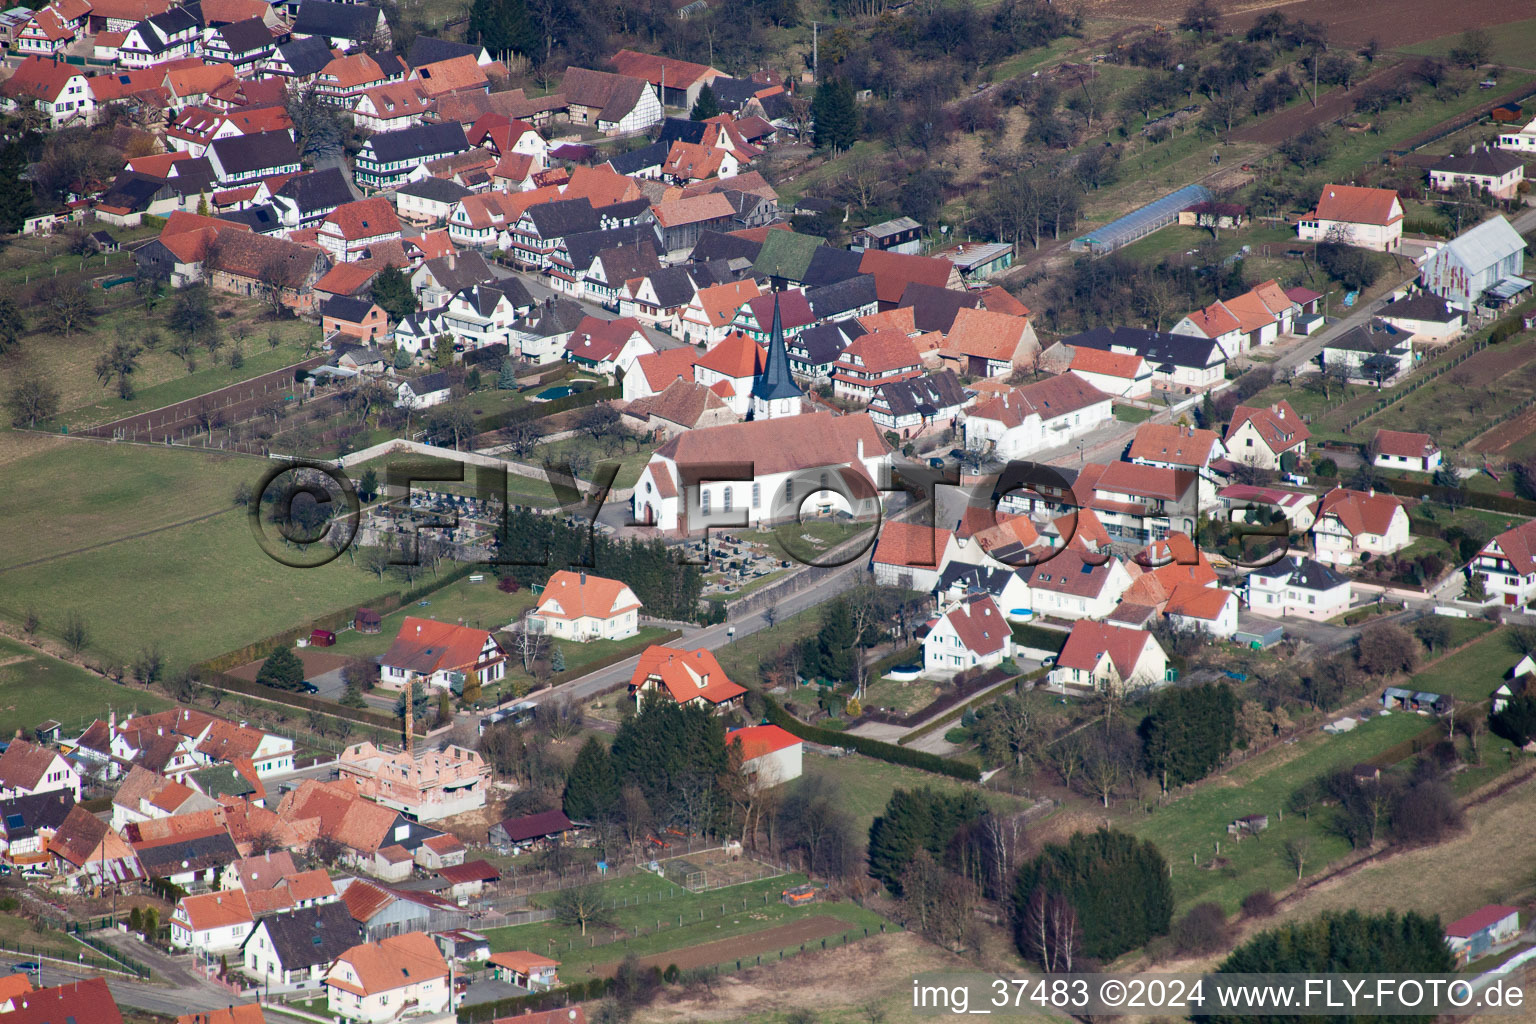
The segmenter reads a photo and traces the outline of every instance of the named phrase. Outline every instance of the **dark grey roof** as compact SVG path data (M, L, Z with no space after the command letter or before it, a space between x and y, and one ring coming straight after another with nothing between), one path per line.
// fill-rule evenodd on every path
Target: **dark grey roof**
M762 248L761 244L748 239L720 232L706 230L701 233L689 258L693 262L739 258L755 261Z
M274 195L279 198L291 200L301 215L323 215L354 199L343 168L334 166L291 177Z
M147 209L158 193L168 187L166 179L154 177L137 172L126 171L119 174L99 201L101 205L122 207L134 212L141 212Z
M621 282L644 276L661 267L654 243L648 239L642 238L637 243L620 245L602 250L593 258L601 258L605 275L610 285L616 286Z
M687 270L697 289L740 280L743 275L732 268L732 261L721 259L698 262L681 265Z
M651 258L645 262L636 264L636 271L627 277L641 276L660 266L654 251L656 239L654 229L647 224L613 229L581 232L565 236L563 242L564 248L570 259L570 265L579 270L589 267L599 253L621 247L629 247L631 251L638 252L635 247L644 244L650 246Z
M306 77L318 74L333 58L327 40L318 36L291 40L278 46L277 50L290 69L293 76Z
M902 294L898 307L912 307L914 314L914 326L924 332L938 331L948 333L960 308L977 308L981 302L980 295L913 282L908 284Z
M647 216L651 208L651 201L643 196L633 200L623 201L606 205L598 209L600 220L612 226L620 226L642 219L654 224L654 217Z
M1064 344L1075 347L1080 346L1107 351L1117 347L1134 351L1155 366L1166 364L1191 367L1206 367L1213 353L1219 353L1222 361L1226 358L1225 350L1213 339L1171 334L1133 327L1114 327L1100 326L1062 340Z
M670 147L673 142L679 141L691 144L698 144L702 142L706 131L706 123L682 118L668 117L664 121L657 144L665 144Z
M676 266L651 272L649 279L658 301L663 308L671 308L685 305L692 300L696 290L696 279L690 272L693 268L686 266Z
M834 283L806 291L806 299L817 319L829 319L877 302L875 278L870 275L859 275Z
M882 384L876 390L878 395L883 395L893 415L901 416L916 413L926 416L933 416L945 409L956 408L965 402L965 392L953 370L946 369L930 375Z
M750 80L721 76L710 81L710 86L721 109L734 114L765 86Z
M536 318L522 328L523 332L539 337L550 337L573 332L587 314L579 303L563 297L552 297L536 310Z
M274 37L260 17L255 17L222 26L215 30L223 38L231 53L241 53L265 49L269 50L273 47Z
M483 317L490 317L505 295L504 291L498 287L485 284L476 284L455 294L455 298L464 301L478 314Z
M238 173L244 173L289 165L297 165L301 162L298 150L286 131L274 131L227 137L215 141L209 146L210 153L216 155L223 170Z
M526 309L534 307L537 303L520 279L515 277L507 277L494 282L496 288L506 296L515 309Z
M597 230L599 226L598 214L586 197L537 204L528 208L525 212L539 238L546 240L561 238L578 233Z
M1252 570L1255 574L1274 579L1286 578L1289 585L1316 591L1330 590L1346 582L1345 578L1326 565L1306 557L1297 558L1288 556L1267 566Z
M298 34L339 38L362 42L372 40L377 30L381 13L379 8L370 5L331 2L327 0L304 0L292 29Z
M402 78L409 69L404 61L399 56L392 52L381 52L373 55L374 60L387 79L393 79Z
M265 234L281 230L284 227L275 210L269 203L243 210L218 213L219 219L244 224L256 233Z
M411 387L412 391L418 396L433 392L448 389L452 383L447 371L436 371L407 382Z
M824 368L833 364L852 339L840 330L846 323L830 324L814 325L798 333L789 345L791 362L801 364L804 373L811 367Z
M139 845L135 847L135 853L147 876L165 878L189 871L200 871L224 866L238 859L240 855L227 831L213 835L149 846Z
M829 199L813 197L800 197L791 209L791 214L812 214L832 211L838 204Z
M429 177L415 182L410 182L393 191L401 194L444 203L456 202L471 194L470 190L448 179Z
M821 246L815 250L807 267L802 284L809 289L837 283L859 275L862 258L862 254L830 246Z
M178 161L172 167L174 174L166 180L175 191L183 195L196 195L205 191L212 191L216 186L216 178L210 159L206 156Z
M622 175L632 175L651 168L659 168L667 158L670 148L670 143L656 142L609 158L608 163L613 170Z
M1492 177L1499 177L1524 164L1524 160L1515 153L1500 149L1493 149L1484 147L1467 154L1454 154L1437 158L1429 164L1431 170Z
M461 124L456 121L428 124L372 135L367 144L371 149L375 160L381 164L411 160L426 160L467 151L469 146Z
M41 829L57 829L75 805L74 797L65 791L53 791L17 797L0 803L0 828L9 844L34 836Z
M941 575L935 589L942 591L958 586L968 591L983 592L999 598L1015 572L1011 569L988 566L977 566L954 560Z
M761 97L759 101L764 109L767 120L776 121L791 117L793 113L790 97L786 93L780 92Z
M427 260L425 264L437 284L446 291L455 292L479 283L492 283L496 281L496 276L482 255L474 250L468 250L451 257L439 257ZM515 278L509 280L516 283Z
M270 915L261 919L276 955L284 970L294 970L329 964L348 949L362 941L364 933L361 925L353 919L345 902L336 902Z
M427 64L466 55L478 57L481 51L481 47L459 42L420 35L413 40L406 57L406 63L413 68Z
M202 23L200 9L193 4L186 7L175 7L150 17L139 23L139 36L143 39L150 54L156 54L167 48L169 38L187 30L200 27Z
M1325 348L1343 351L1384 353L1408 344L1411 334L1377 319L1373 318L1365 324L1356 326L1326 343Z
M362 322L374 305L371 299L364 299L345 296L334 296L322 304L322 315L354 323Z
M1378 316L1438 323L1450 323L1460 320L1463 314L1450 308L1444 300L1428 292L1418 292L1413 295L1402 298L1388 304L1378 312Z

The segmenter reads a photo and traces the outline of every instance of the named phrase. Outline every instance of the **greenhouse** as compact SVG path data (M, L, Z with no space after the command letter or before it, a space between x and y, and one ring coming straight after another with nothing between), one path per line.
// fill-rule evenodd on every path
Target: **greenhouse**
M1214 197L1208 188L1201 185L1189 185L1136 210L1089 233L1073 239L1069 245L1072 251L1106 254L1143 238L1161 228L1176 222L1181 211L1199 203L1212 201Z

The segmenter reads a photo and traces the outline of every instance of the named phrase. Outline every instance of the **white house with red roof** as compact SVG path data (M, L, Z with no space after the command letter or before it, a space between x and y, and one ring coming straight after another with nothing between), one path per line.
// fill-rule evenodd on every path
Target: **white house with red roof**
M40 57L29 57L21 62L16 71L0 85L0 96L7 110L14 111L35 108L47 118L48 126L56 129L73 122L91 123L97 100L81 67Z
M1065 374L1037 381L978 402L966 413L964 421L965 447L972 450L989 450L994 457L1005 460L1029 457L1042 449L1062 445L1094 429L1113 417L1113 401L1111 395L1103 393L1075 374Z
M1040 556L1043 560L1016 570L1029 588L1029 607L1033 615L1070 620L1103 618L1111 613L1134 580L1122 561L1105 550L1095 552L1078 543L1069 543L1065 546L1042 550Z
M1417 472L1434 473L1442 467L1442 452L1428 433L1397 431L1379 428L1370 446L1373 465L1382 468L1403 469Z
M872 574L877 585L927 592L933 590L950 562L959 555L961 548L952 531L935 527L925 522L911 522L892 520L881 524L877 541L871 557Z
M1051 685L1121 693L1161 686L1166 680L1167 656L1149 631L1092 621L1079 621L1074 624L1049 676Z
M72 763L64 758L53 748L18 738L13 740L0 757L0 800L49 792L69 793L77 802L81 795L81 783L79 774Z
M1092 508L1110 536L1143 544L1176 533L1193 535L1200 510L1198 473L1188 469L1159 467L1124 461L1106 464L1086 464L1073 482L1074 497L1077 501Z
M713 653L704 649L689 651L653 644L641 653L629 685L629 691L638 708L650 693L656 693L682 704L697 702L712 710L724 710L740 704L747 689L729 679Z
M456 675L477 672L482 683L500 680L506 673L506 654L493 634L487 631L408 615L402 624L395 640L388 651L380 659L381 683L397 690L420 680L426 688L448 689Z
M181 897L170 920L170 942L173 947L203 954L227 953L239 948L250 934L256 922L246 894L242 889L228 889L210 893Z
M699 289L678 314L678 328L686 345L695 345L701 343L712 349L730 334L739 311L747 303L761 294L755 281L749 278L741 281L726 282Z
M358 944L340 955L325 976L328 1010L336 1018L362 1024L380 1024L419 1014L441 1014L451 1009L450 969L433 939L420 931L387 937L375 943Z
M1146 398L1152 390L1153 370L1140 354L1115 352L1084 347L1076 347L1067 369L1097 390L1111 396L1132 399Z
M635 360L631 371L624 375L622 397L626 402L662 393L676 381L682 380L691 382L695 380L694 368L699 358L695 349L684 346L640 355Z
M1205 633L1220 638L1230 638L1238 630L1239 599L1237 593L1218 587L1203 586L1197 583L1182 583L1175 587L1164 608L1164 614L1172 628Z
M969 596L945 612L930 625L922 640L924 672L928 675L946 677L971 669L992 667L1002 662L1012 652L1012 628L995 600L988 593Z
M370 247L389 240L399 240L402 234L401 224L394 208L386 198L376 197L340 205L327 216L318 229L317 243L338 262L353 262L365 258Z
M727 747L740 746L741 771L749 776L754 790L770 788L800 777L803 770L803 744L800 739L779 726L769 724L745 727L729 731L726 736Z
M54 4L50 4L35 13L15 34L15 48L18 53L53 58L63 53L78 35L78 27L71 27L60 15Z
M1379 251L1396 251L1400 244L1402 233L1403 207L1395 190L1331 184L1325 184L1313 210L1302 216L1297 226L1299 240L1316 242L1333 241Z
M1486 544L1472 561L1468 571L1480 575L1489 598L1511 607L1524 606L1536 598L1536 520L1530 520L1498 535Z
M629 586L619 581L580 571L558 570L546 583L528 620L529 628L557 639L581 642L592 640L617 640L637 635L641 602Z
M902 333L886 330L878 330L853 339L833 363L831 379L835 396L848 401L867 403L873 398L877 389L883 385L910 379L923 375L922 360L913 341Z
M1374 490L1362 492L1337 487L1320 497L1312 530L1316 559L1327 564L1350 566L1360 561L1400 551L1411 543L1409 517L1400 499Z
M1272 514L1277 511L1284 516L1292 531L1307 532L1315 520L1317 497L1303 492L1261 486L1233 484L1217 491L1217 500L1222 507L1232 512L1232 521L1246 523L1268 523Z
M1214 431L1175 424L1145 422L1140 424L1127 454L1128 460L1134 463L1166 469L1193 470L1200 478L1200 501L1203 506L1214 500L1221 479L1212 464L1226 456L1226 450L1219 434Z
M827 411L784 418L736 423L686 431L673 438L655 452L633 489L631 500L635 520L668 531L690 532L710 526L737 526L789 520L801 515L845 513L861 519L875 514L879 507L879 485L888 478L890 453L877 427L866 414L835 415Z
M752 386L766 366L766 352L762 346L743 333L734 332L697 359L694 368L694 380L714 390L738 416L745 417L750 408Z
M1283 455L1303 456L1311 433L1288 402L1281 400L1268 407L1237 406L1234 410L1223 441L1231 459L1235 462L1263 469L1280 470Z
M643 355L654 353L656 349L635 319L626 316L609 321L587 315L565 342L565 359L611 378L628 373L636 360Z

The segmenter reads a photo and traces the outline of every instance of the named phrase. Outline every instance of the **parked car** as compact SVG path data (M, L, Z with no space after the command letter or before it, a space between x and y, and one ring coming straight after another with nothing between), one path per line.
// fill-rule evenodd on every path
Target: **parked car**
M50 881L52 877L50 873L34 868L28 868L21 873L24 879L36 881Z
M29 961L17 963L12 965L12 971L20 973L25 973L36 972L40 970L40 963Z

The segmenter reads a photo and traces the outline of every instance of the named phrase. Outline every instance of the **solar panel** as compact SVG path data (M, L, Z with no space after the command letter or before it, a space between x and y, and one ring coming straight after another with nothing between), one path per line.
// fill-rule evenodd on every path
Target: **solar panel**
M5 825L8 830L20 828L24 826L24 817L20 814L9 814L5 816Z

